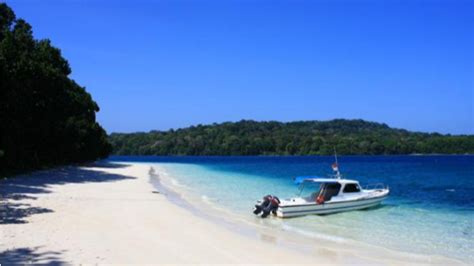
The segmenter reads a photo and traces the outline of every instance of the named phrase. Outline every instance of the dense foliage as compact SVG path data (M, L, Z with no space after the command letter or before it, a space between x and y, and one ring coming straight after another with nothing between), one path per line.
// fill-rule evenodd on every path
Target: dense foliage
M389 154L438 153L451 154L474 153L474 136L461 135L457 136L411 132L404 130L391 128L384 124L369 122L361 120L345 120L340 119L329 121L308 121L284 123L278 122L270 122L242 121L234 123L229 122L220 124L206 125L200 125L177 130L161 131L152 131L148 133L111 134L109 138L113 147L113 153L119 155L326 155L333 154L335 147L339 154Z
M99 111L98 106L84 88L68 77L71 72L68 62L61 56L60 50L52 46L50 40L35 40L32 34L32 27L22 19L16 19L14 12L5 3L0 3L0 161L0 172L33 169L60 164L92 160L107 156L111 148L104 130L95 120L95 113Z

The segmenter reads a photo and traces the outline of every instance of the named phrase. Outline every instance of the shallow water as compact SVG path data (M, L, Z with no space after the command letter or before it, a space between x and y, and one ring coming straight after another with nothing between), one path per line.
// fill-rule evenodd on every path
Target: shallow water
M360 241L402 251L431 255L435 254L458 259L468 262L474 262L474 236L474 156L349 156L339 158L340 170L346 178L359 180L362 185L369 183L383 183L390 186L391 194L381 207L369 210L348 212L322 216L308 216L289 219L273 219L266 224L311 237L327 239L335 241ZM182 188L199 200L221 210L230 211L245 219L253 219L252 208L256 200L267 194L273 194L282 198L295 196L297 189L292 180L294 176L314 175L325 176L331 173L330 165L333 161L333 157L142 157L112 157L111 161L125 161L155 163L167 170L174 179L172 185Z

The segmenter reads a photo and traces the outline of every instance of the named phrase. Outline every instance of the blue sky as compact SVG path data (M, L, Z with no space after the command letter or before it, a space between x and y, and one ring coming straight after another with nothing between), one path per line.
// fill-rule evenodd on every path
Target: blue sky
M244 119L289 121L298 120L326 120L336 118L359 118L386 123L391 126L419 131L459 134L464 133L474 134L474 1L440 0L436 1L213 1L129 1L125 4L118 1L32 1L7 1L17 15L31 23L36 38L49 38L61 50L73 69L72 77L88 90L101 107L97 120L110 132L126 132L185 127L191 125Z

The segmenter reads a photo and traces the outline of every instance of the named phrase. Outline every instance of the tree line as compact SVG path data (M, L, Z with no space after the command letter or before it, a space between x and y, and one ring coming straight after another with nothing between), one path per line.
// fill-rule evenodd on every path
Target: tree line
M474 153L474 135L444 135L436 133L423 133L391 128L385 124L356 120L337 119L329 121L303 121L283 123L274 121L262 122L247 120L208 125L199 125L176 130L143 132L126 134L120 133L114 133L108 136L113 148L113 154L120 155L328 155L333 154L336 147L338 154L354 155L411 154L457 154Z
M69 77L71 70L67 60L63 58L59 49L53 46L49 40L36 40L33 36L32 28L24 19L17 19L12 9L4 3L0 3L0 173L29 170L69 163L90 161L108 156L111 149L106 132L96 121L95 113L99 111L99 107L86 90Z

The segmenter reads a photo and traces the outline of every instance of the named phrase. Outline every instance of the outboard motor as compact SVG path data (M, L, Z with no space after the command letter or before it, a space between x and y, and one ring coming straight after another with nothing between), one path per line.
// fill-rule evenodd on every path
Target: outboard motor
M271 212L275 214L276 214L276 211L280 203L280 201L277 196L273 196L270 202L263 210L263 212L261 216L262 218L266 218L270 213Z
M263 199L262 203L259 205L255 205L255 209L253 213L257 215L261 213L262 213L261 218L265 218L271 213L276 214L276 211L280 203L280 200L275 196L270 195L266 195Z
M263 200L261 204L259 205L255 205L255 210L252 212L256 215L257 215L263 211L269 204L273 197L271 196L273 195L267 195L263 197Z

